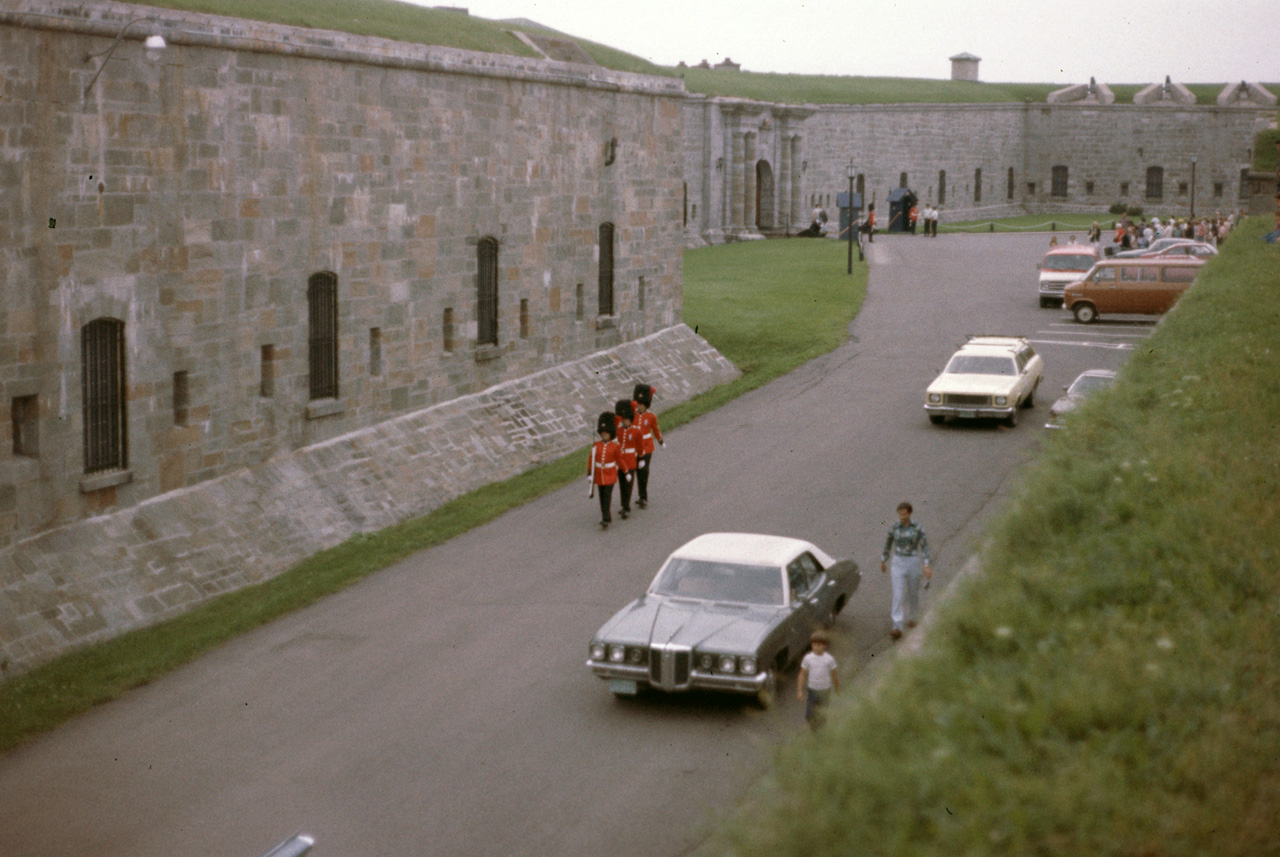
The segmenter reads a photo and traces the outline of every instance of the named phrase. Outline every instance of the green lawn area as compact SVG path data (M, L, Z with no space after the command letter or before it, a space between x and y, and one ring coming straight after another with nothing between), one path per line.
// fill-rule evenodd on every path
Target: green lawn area
M986 232L1042 232L1065 231L1087 231L1093 222L1098 222L1105 232L1108 228L1113 229L1118 216L1103 210L1090 213L1069 212L1065 213L1023 215L1015 217L1003 217L996 220L986 219L939 223L938 233L955 232L973 233Z
M1246 220L1151 337L1135 352L1115 386L1097 395L1050 437L1004 513L988 531L980 574L958 582L952 596L936 608L921 651L896 662L875 691L849 693L834 706L827 730L792 742L781 751L771 777L721 835L716 853L778 857L838 857L858 853L936 857L947 855L1247 855L1280 853L1280 461L1280 336L1280 246L1260 242L1271 218Z
M0 684L0 751L160 676L244 632L314 602L420 550L436 545L579 478L585 447L559 461L465 495L428 515L373 534L359 536L310 558L265 584L228 594L180 618L85 649ZM841 344L866 292L866 267L860 264L847 276L844 245L818 240L797 239L753 242L688 251L685 255L685 319L744 372L740 378L659 415L667 430L691 420Z

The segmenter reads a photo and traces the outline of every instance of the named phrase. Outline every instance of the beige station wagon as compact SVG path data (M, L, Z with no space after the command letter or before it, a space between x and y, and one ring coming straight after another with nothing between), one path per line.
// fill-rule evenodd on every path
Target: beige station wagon
M1189 286L1205 263L1200 257L1180 256L1145 257L1104 260L1095 265L1083 279L1066 287L1063 293L1063 306L1072 312L1076 321L1089 324L1103 314L1135 314L1158 315L1170 309Z
M1036 392L1044 374L1044 362L1026 338L1002 336L972 336L951 358L942 372L927 388L924 407L932 423L940 424L947 418L1002 418L1011 428L1017 424L1019 408L1033 406Z

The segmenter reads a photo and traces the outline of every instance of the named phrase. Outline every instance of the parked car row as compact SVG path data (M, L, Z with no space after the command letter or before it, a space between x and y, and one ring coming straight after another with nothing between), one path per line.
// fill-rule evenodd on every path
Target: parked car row
M1159 315L1171 308L1190 285L1207 258L1217 253L1216 248L1202 242L1171 238L1158 240L1148 250L1123 252L1099 261L1093 248L1074 245L1052 248L1039 266L1038 292L1041 308L1059 304L1071 312L1077 322L1092 323L1103 313Z

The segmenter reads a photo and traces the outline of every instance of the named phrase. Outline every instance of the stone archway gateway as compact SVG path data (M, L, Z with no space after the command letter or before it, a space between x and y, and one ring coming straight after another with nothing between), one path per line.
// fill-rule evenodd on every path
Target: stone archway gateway
M774 177L772 167L766 159L760 159L756 165L755 225L758 230L772 230L775 226L775 213L776 209Z

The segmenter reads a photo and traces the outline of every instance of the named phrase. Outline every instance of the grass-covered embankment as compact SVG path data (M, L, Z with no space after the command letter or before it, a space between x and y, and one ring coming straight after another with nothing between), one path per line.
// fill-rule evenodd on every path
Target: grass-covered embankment
M1256 217L1240 228L1154 335L1135 353L1115 386L1097 396L1045 445L1043 454L989 534L982 573L962 582L936 613L920 653L897 663L877 689L838 705L826 732L783 748L769 786L726 836L733 854L817 857L869 853L880 855L1251 855L1280 853L1280 397L1280 248L1257 240L1270 224Z
M362 535L312 557L266 583L224 596L182 617L81 650L0 684L0 751L149 682L237 635L312 603L422 549L434 546L581 477L584 451L466 495L425 516L370 535ZM856 264L852 277L845 273L843 246L830 241L795 239L706 248L685 253L685 319L742 371L742 377L668 411L655 402L667 430L689 421L841 344L865 294L867 268ZM584 425L584 445L590 438Z

